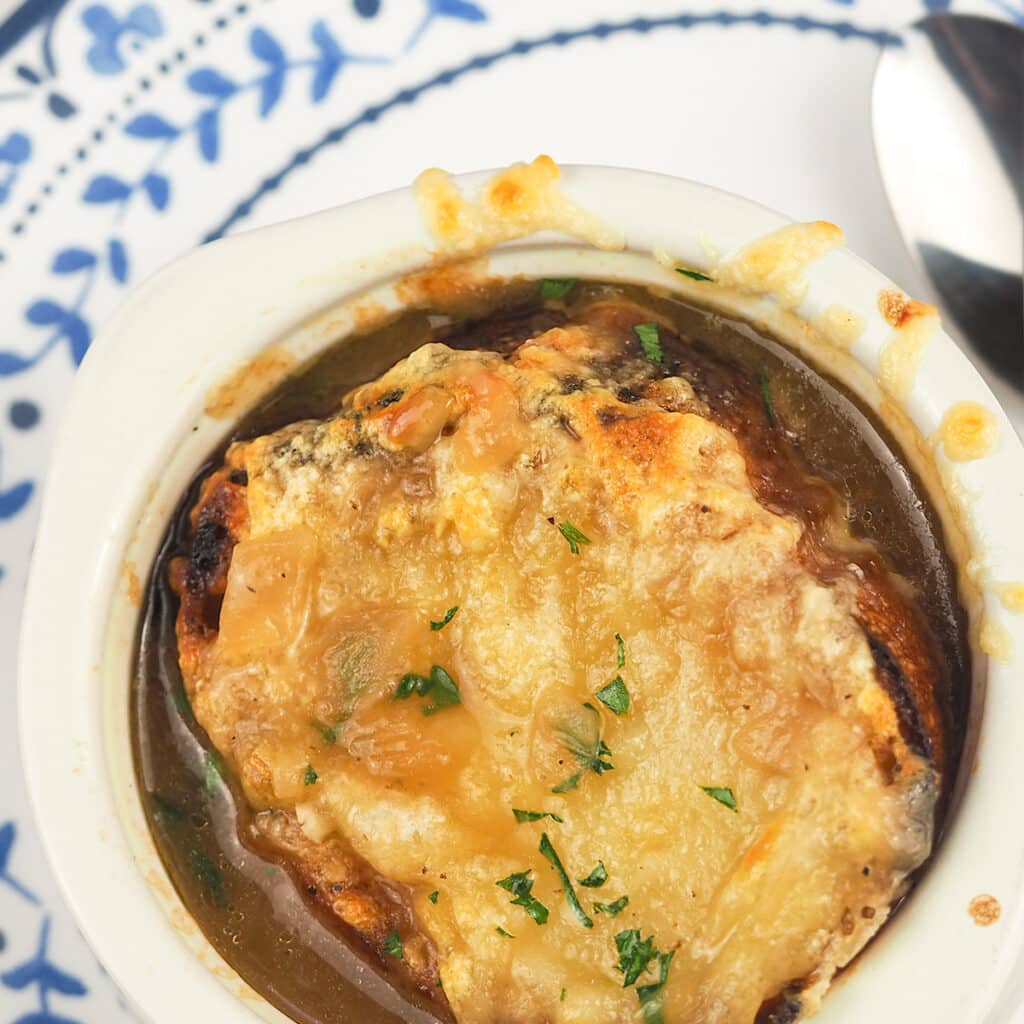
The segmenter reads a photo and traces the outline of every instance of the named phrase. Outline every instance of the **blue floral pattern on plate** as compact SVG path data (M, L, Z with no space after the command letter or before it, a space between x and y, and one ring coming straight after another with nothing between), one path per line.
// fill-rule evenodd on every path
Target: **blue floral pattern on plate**
M626 8L611 0L532 11L493 0L312 0L300 10L282 0L111 0L26 0L0 22L0 415L0 699L6 702L0 742L12 749L14 627L50 432L72 372L85 355L98 326L131 285L185 247L237 229L294 194L286 213L301 212L312 163L332 162L359 151L360 138L416 105L443 136L448 110L471 94L485 76L511 76L523 83L547 60L564 61L594 45L630 55L637 40L678 40L681 63L687 53L684 33L709 47L763 33L764 47L798 45L808 53L853 46L864 69L879 46L900 45L898 27L926 10L968 9L1024 23L1024 0L636 0ZM0 1024L82 1024L128 1016L116 992L77 935L43 868L17 774L9 767L0 789ZM279 145L262 144L255 167L245 157L255 142L269 138L269 124ZM510 126L481 123L497 136ZM642 63L625 69L642 77Z

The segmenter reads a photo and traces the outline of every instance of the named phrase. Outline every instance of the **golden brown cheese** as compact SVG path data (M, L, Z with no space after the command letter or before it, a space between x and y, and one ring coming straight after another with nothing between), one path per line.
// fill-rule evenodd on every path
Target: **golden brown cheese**
M611 1024L640 1021L640 1001L617 968L616 934L635 929L673 957L661 998L665 1021L743 1024L813 1009L833 974L864 946L929 851L938 780L919 735L935 732L934 710L921 700L928 669L912 630L854 569L825 577L812 571L803 523L759 501L744 449L683 376L643 359L630 328L652 315L626 303L595 303L573 324L549 330L505 355L426 344L378 380L349 394L339 415L232 446L225 468L206 484L192 521L197 530L191 560L177 566L182 663L196 716L240 779L264 834L288 854L338 917L385 956L391 931L400 935L412 977L466 1024ZM391 698L404 673L427 673L443 665L461 689L461 704L424 715L428 700ZM550 917L540 925L496 882L524 870ZM546 832L593 926L581 923L540 843ZM594 695L618 674L629 689L631 708L616 715ZM613 770L590 771L571 751L601 740ZM361 864L406 897L411 914L391 904ZM577 884L601 861L609 877L599 889ZM558 815L519 824L513 808ZM614 917L596 910L627 895L629 904ZM572 549L559 524L570 524L585 536ZM442 630L429 627L456 605L459 611ZM636 984L658 980L654 966Z

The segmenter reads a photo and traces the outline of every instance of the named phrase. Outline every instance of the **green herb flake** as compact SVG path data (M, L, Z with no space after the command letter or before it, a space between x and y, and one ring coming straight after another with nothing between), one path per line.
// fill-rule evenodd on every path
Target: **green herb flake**
M397 930L392 930L385 939L382 948L383 952L389 956L398 959L403 959L404 955L404 950L403 945Z
M570 550L573 555L579 555L580 551L580 545L587 545L591 544L591 540L587 537L576 527L567 520L557 525L559 530L568 543Z
M625 714L630 710L631 704L629 692L621 676L619 674L595 694L598 699L617 715Z
M412 672L403 675L392 694L392 700L404 700L410 698L414 693L421 697L428 693L431 687L431 682L429 678Z
M550 791L554 794L562 794L576 789L582 777L582 772L577 772L564 780L556 786Z
M732 789L728 787L700 786L699 788L709 796L733 811L738 813L738 805Z
M304 785L309 786L318 782L318 776L312 765L307 764L303 777Z
M510 933L500 926L497 926L495 929L496 933L503 938L513 939L516 937Z
M459 606L453 606L447 610L441 620L437 621L430 621L430 627L431 631L441 631L445 626L451 622L459 610Z
M610 903L594 902L593 906L596 912L605 914L611 917L617 916L629 903L629 899L628 894Z
M758 376L759 387L765 410L768 421L770 427L774 428L777 423L777 419L772 398L770 387L770 382L766 370L761 367Z
M599 862L586 878L578 880L580 885L590 888L596 888L600 887L606 882L608 875L605 867L602 861Z
M589 928L593 928L593 921L585 912L576 895L575 891L558 855L552 845L546 832L542 834L539 846L539 851L552 865L564 888L567 902L575 915L583 926Z
M522 907L527 913L539 926L547 922L549 914L548 908L531 895L534 881L528 876L532 873L528 870L514 873L495 883L501 888L512 894L515 898L511 901L512 905Z
M616 969L624 975L623 988L628 987L635 983L648 966L659 954L654 944L653 935L642 940L639 929L629 929L616 934L614 938L619 959Z
M588 701L582 705L587 714L586 721L580 720L559 729L559 733L567 748L582 768L582 772L574 773L551 791L559 794L576 788L584 771L591 771L599 775L614 769L614 764L603 759L612 757L612 753L600 737L600 715Z
M676 272L686 277L699 282L713 282L713 278L700 272L688 268L676 267Z
M652 322L634 325L633 329L639 340L645 356L652 362L662 363L664 358L661 344L659 324Z
M186 814L183 809L155 792L149 793L153 806L153 814L167 824L173 823L177 824L183 822L186 818Z
M392 700L406 700L414 694L420 697L431 696L431 702L423 706L424 715L430 716L445 708L461 704L461 696L457 683L445 669L438 665L432 665L429 677L407 672L401 679L392 694Z
M438 901L439 895L439 891L435 890L428 895L428 898L431 903L436 905Z
M227 896L223 877L220 871L207 855L198 849L192 849L190 856L191 867L195 877L200 884L210 895L216 905L222 909L231 909L231 904Z
M564 298L572 289L577 284L577 279L573 278L565 279L543 279L541 283L541 298L545 300Z
M625 648L622 636L618 633L615 634L616 646L616 665L619 669L625 666Z
M194 714L189 696L184 687L179 687L174 690L172 700L181 717L187 719L194 718Z
M667 981L669 967L675 954L675 950L665 953L658 954L659 971L658 982L638 987L637 992L644 1024L665 1024L662 1009L662 990Z
M513 809L513 814L517 823L523 823L537 821L545 818L549 818L558 823L564 823L564 819L552 812L542 812Z
M212 798L223 783L223 760L216 751L205 751L204 756L203 789L207 797Z
M334 745L337 741L337 727L330 727L315 719L310 721L311 727L316 730L327 745Z
M560 1002L564 1002L566 998L567 992L566 988L562 987L561 990L559 1000Z

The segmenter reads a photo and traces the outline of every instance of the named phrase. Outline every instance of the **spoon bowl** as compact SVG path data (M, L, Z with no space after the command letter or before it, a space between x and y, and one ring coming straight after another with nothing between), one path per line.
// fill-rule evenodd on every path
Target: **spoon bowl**
M904 46L885 49L878 64L873 89L873 127L878 163L894 216L912 257L925 273L962 343L1008 408L1019 429L1024 425L1024 281L1022 275L1022 206L1024 202L1024 31L1006 22L968 15L932 14L912 24L903 35Z

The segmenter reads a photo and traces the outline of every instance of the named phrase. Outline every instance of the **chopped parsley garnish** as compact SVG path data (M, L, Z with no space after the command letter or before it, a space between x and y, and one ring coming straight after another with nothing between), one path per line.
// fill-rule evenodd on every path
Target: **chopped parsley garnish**
M659 324L652 322L634 325L633 329L639 340L645 356L652 362L663 363L663 353L661 344Z
M503 938L514 939L515 936L510 933L503 928L498 925L495 929L496 933Z
M495 883L500 887L512 894L515 898L511 901L512 905L524 908L529 916L540 926L547 922L549 914L548 908L531 895L534 880L529 877L531 872L527 870L514 873Z
M774 428L777 422L777 419L771 394L769 378L765 369L761 368L758 375L759 387L769 425Z
M223 762L219 754L215 751L205 751L204 756L203 789L207 797L213 797L223 782Z
M580 545L589 545L592 541L587 537L576 527L567 520L557 525L559 530L567 541L572 554L577 556L580 552Z
M629 895L625 895L611 903L594 902L593 906L596 912L602 913L612 917L616 916L629 904Z
M439 896L439 891L435 890L428 895L428 898L432 904L437 904Z
M403 945L397 930L392 930L385 939L382 948L384 953L397 959L402 959L404 955Z
M713 282L713 278L700 272L688 268L676 267L676 272L695 281L704 282Z
M554 794L560 794L574 790L577 788L582 777L582 772L577 772L565 779L550 791Z
M331 727L313 718L310 724L320 735L326 744L333 745L337 742L337 727Z
M318 780L318 776L312 765L307 765L303 777L304 784L308 786L315 784Z
M589 702L582 705L585 715L575 722L564 725L559 729L559 733L568 750L582 767L581 771L570 776L557 786L552 789L552 793L563 793L576 789L585 770L600 775L615 768L612 763L603 759L612 757L612 753L600 737L600 717L596 709Z
M585 912L577 897L570 880L563 866L546 833L543 833L539 845L539 851L552 865L563 886L568 904L577 918L583 926L589 928L593 928L593 921Z
M173 694L173 702L182 718L192 718L194 715L189 696L184 687L178 687Z
M566 988L562 987L560 994L560 1002L564 1002L566 997L567 992Z
M595 694L598 699L617 715L622 715L629 711L631 705L629 692L621 676L619 674Z
M446 670L437 665L432 665L429 677L413 673L408 673L402 677L392 695L392 700L404 700L415 694L420 697L431 696L432 702L423 706L424 715L432 715L447 707L461 704L461 696L456 682Z
M675 950L658 954L659 974L658 981L650 984L637 987L637 992L644 1024L664 1024L661 995L662 990L666 982L670 965L675 954Z
M231 909L231 904L227 896L223 877L220 871L205 853L197 849L193 849L190 858L192 870L199 883L208 891L215 904L222 909Z
M180 807L164 798L157 793L154 792L149 794L154 806L154 814L160 818L166 823L180 823L184 821L186 817L185 811Z
M541 299L552 299L563 298L570 292L577 282L576 278L570 278L566 279L543 279L541 285Z
M513 809L513 815L518 823L532 822L545 818L549 818L558 823L564 823L564 819L552 812L542 812Z
M430 627L431 631L441 631L447 624L451 622L459 610L459 606L453 606L447 610L442 619L438 621L430 621Z
M637 929L629 929L616 934L614 938L619 958L619 962L616 969L624 975L623 987L628 987L635 983L651 962L659 956L659 952L654 945L653 935L641 940L641 932Z
M586 878L578 880L580 885L590 888L596 888L601 886L607 881L607 871L601 860L595 867Z
M619 669L625 666L625 650L623 638L619 633L615 633L616 647L616 664Z
M701 789L709 796L733 811L738 813L738 807L736 799L732 789L728 787L700 786Z

